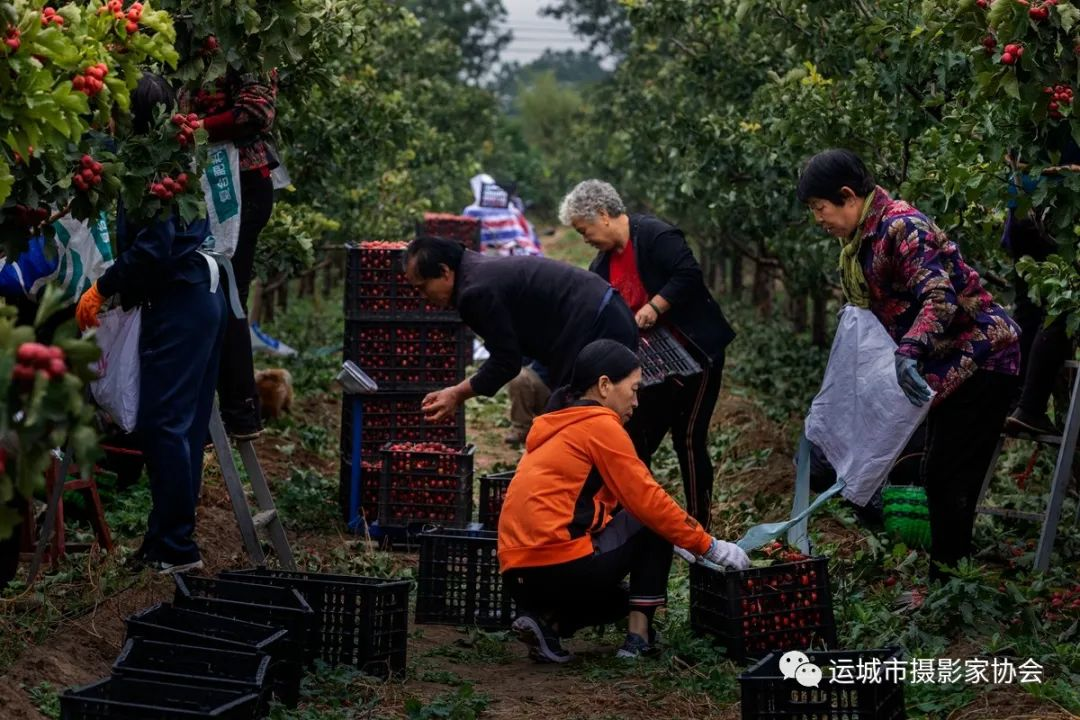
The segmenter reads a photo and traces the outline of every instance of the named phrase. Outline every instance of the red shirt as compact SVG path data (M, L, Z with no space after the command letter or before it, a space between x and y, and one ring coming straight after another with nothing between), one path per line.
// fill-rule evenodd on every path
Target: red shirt
M622 251L612 250L610 254L610 281L612 285L620 294L632 312L636 312L648 302L649 297L638 272L634 250L632 242L628 242Z

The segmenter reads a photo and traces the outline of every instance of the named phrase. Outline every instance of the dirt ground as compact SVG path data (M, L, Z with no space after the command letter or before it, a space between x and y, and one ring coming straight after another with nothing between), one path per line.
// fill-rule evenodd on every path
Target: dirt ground
M707 694L666 692L649 678L662 672L704 673L708 668L645 667L614 679L572 668L534 665L517 642L507 642L497 662L465 662L444 650L467 644L467 636L453 627L423 626L409 638L410 675L404 682L391 682L379 688L380 714L404 716L403 703L409 695L429 701L452 690L447 685L424 679L452 673L491 699L482 718L531 718L557 720L633 718L684 718L688 720L733 720L739 717L738 704L717 705ZM45 681L59 688L81 685L106 675L124 640L124 617L154 603L172 598L172 580L146 574L132 577L132 587L110 596L100 592L97 603L88 613L68 619L59 629L25 650L0 678L0 717L4 720L43 720L29 691ZM735 426L744 430L729 452L736 458L767 447L775 449L760 467L716 480L736 486L737 497L750 499L757 493L789 497L793 474L790 443L750 401L724 393L715 418L717 429ZM241 544L227 496L210 462L205 496L199 511L198 535L209 573L245 565ZM986 696L950 716L949 720L1064 720L1073 716L1018 689ZM267 473L275 482L283 482L293 467L309 468L336 478L337 466L335 460L296 447L288 457L266 436L257 447ZM470 438L479 445L478 464L480 470L497 461L514 462L517 453L501 443L501 427L470 427ZM337 438L340 408L333 398L302 399L296 411L297 418L324 427L330 438ZM317 556L356 542L337 528L292 537L294 549ZM570 648L585 658L611 654L612 647L587 638L573 641ZM86 576L94 579L105 559L89 557ZM410 565L412 559L402 556L402 565Z

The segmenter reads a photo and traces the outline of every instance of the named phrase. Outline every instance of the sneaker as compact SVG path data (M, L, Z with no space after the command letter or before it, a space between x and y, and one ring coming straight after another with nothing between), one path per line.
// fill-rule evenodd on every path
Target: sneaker
M1018 407L1006 420L1005 429L1007 433L1039 435L1060 435L1059 431L1045 413L1035 414L1029 413Z
M512 628L520 641L529 646L529 657L538 662L553 663L565 663L574 659L573 654L563 648L557 635L551 628L537 618L527 614L522 614L517 617L512 624Z
M647 640L639 635L634 633L628 633L621 648L616 653L616 658L623 659L637 659L645 656L651 653L653 648Z
M253 351L259 351L276 356L283 357L292 357L298 354L296 350L278 339L275 338L262 331L258 323L249 324L251 343Z
M147 567L162 575L170 576L179 573L183 573L195 570L200 570L204 568L203 560L199 559L185 563L171 563L163 561L154 561L146 563Z

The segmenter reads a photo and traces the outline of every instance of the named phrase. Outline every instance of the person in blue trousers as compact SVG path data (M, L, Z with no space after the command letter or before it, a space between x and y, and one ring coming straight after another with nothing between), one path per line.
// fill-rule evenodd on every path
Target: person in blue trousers
M226 316L226 304L213 260L198 252L210 229L206 218L186 226L176 214L141 227L129 221L121 204L117 219L117 238L120 251L116 261L81 298L76 313L81 329L97 325L97 315L106 298L117 297L124 308L142 307L140 346L140 395L136 432L147 463L152 499L147 531L136 559L165 574L203 567L200 552L194 538L196 511L201 485L204 449L217 380ZM171 88L160 77L144 74L132 96L133 129L137 133L147 133L163 104L170 111L175 103Z

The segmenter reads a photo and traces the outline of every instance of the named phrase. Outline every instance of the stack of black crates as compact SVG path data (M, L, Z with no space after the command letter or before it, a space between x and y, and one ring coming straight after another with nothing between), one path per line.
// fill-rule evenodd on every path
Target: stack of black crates
M354 401L361 402L360 512L372 537L405 540L410 528L435 520L450 527L470 519L472 491L472 452L465 445L465 420L463 407L441 424L425 421L420 404L427 393L462 382L472 357L471 336L455 311L432 306L407 282L402 265L406 242L367 241L347 245L344 345L344 358L353 361L379 385L377 394L343 398L339 498L344 520L350 521L351 481L354 463ZM427 443L427 447L412 447L404 458L397 455L402 443ZM438 443L452 450L445 458L431 443Z
M60 698L62 720L210 718L233 720L255 720L266 717L273 699L293 708L299 702L301 675L318 661L331 665L346 665L381 679L402 678L406 665L410 581L260 569L220 573L216 578L177 575L173 603L160 603L128 617L126 642L108 678L65 692Z

